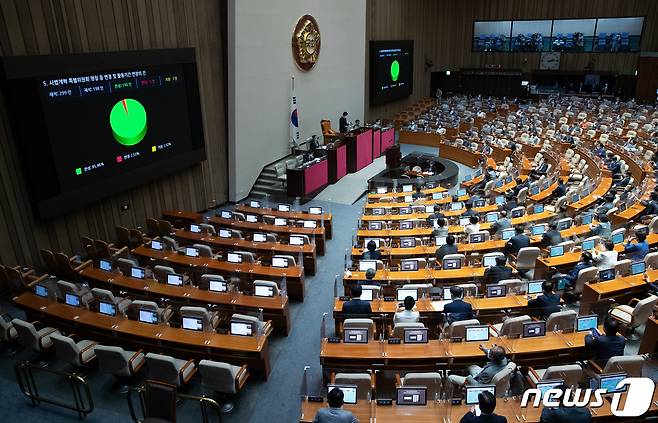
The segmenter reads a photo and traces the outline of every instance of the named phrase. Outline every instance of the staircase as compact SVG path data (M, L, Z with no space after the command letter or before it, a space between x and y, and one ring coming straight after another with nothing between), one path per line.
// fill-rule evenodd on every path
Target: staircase
M294 155L289 155L278 160L264 167L252 188L250 192L250 196L255 197L268 197L282 199L287 198L287 187L286 182L278 179L275 168L275 164L280 163L285 163L289 159L294 158Z

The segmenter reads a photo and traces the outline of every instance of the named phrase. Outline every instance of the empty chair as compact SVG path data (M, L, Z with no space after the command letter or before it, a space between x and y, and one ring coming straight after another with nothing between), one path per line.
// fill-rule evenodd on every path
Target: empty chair
M167 283L168 275L176 273L173 267L160 265L156 265L153 269L153 275L154 279L161 283Z
M196 367L193 360L181 360L170 356L151 353L147 353L146 358L148 373L148 378L154 380L164 382L179 387L185 385L197 371Z
M425 297L429 298L431 294L431 289L433 285L430 283L425 283L423 284L405 284L404 287L406 289L414 289L418 290L418 294L419 298L424 297Z
M575 326L575 321L578 313L574 310L565 310L551 313L546 321L546 331L560 331L565 332L572 331Z
M655 269L658 268L658 252L651 252L646 255L644 259L647 268Z
M626 373L630 377L642 377L642 371L645 360L644 356L640 355L625 355L623 356L616 356L610 357L605 366L602 373L607 374L609 373L622 372Z
M456 321L452 323L448 326L448 330L447 330L449 338L455 337L459 337L464 338L465 334L465 330L467 326L479 325L480 324L479 320L475 319L470 319L468 320Z
M45 327L39 330L31 323L15 318L11 322L17 332L18 338L18 343L25 348L40 353L50 349L53 345L51 338L51 335L56 334L60 334L59 330L51 327Z
M97 343L89 340L82 340L75 342L71 336L64 336L58 333L53 333L50 338L55 348L57 358L70 364L76 367L82 367L86 366L96 358L95 350L94 349Z
M130 378L137 374L146 363L145 356L141 350L137 351L127 351L120 347L115 346L95 345L94 349L98 363L101 372L113 375L119 378ZM125 393L128 389L127 386L123 386L119 392Z
M201 289L209 290L210 288L210 281L226 282L226 281L223 276L214 274L203 274L199 279L198 283L198 287ZM227 289L228 291L228 286Z
M333 375L330 383L342 385L353 385L357 387L357 397L360 399L364 399L368 400L372 398L373 391L375 390L375 379L374 374L368 373L337 373Z
M231 321L240 321L249 323L253 323L252 324L255 330L254 334L258 334L259 335L264 333L265 329L265 322L254 316L247 315L243 314L235 313L231 317Z
M234 407L230 399L237 394L244 388L249 376L246 365L239 366L235 366L228 363L208 360L200 360L198 367L201 377L202 384L204 388L208 388L219 394L222 398L221 402L223 402L222 411L226 413L232 411Z
M519 279L506 279L498 282L499 285L505 285L508 293L523 293L527 291L527 283Z
M501 323L495 324L490 327L495 336L502 336L519 335L523 333L523 324L532 320L531 316L525 315L514 317L507 318Z
M97 301L105 301L111 303L115 305L118 312L125 315L132 302L129 298L115 297L111 291L99 288L92 288L91 292Z
M214 258L215 256L213 253L212 249L210 246L203 244L193 244L194 248L198 249L200 258L201 257L210 258Z
M215 235L216 233L216 231L213 225L206 223L199 223L198 226L205 232L211 235Z
M437 398L441 395L442 381L442 377L440 373L436 372L426 372L414 373L410 372L403 377L396 373L396 387L402 387L407 386L414 387L418 386L427 388L427 392L426 394L429 401Z
M538 257L540 256L540 249L537 247L524 247L519 250L516 260L516 267L518 271L526 276L531 279L533 278L535 265Z
M61 292L63 296L67 293L79 296L80 298L80 306L85 308L89 308L89 303L93 301L93 295L88 287L84 287L67 281L57 280L57 285Z
M131 274L131 268L134 267L138 267L139 265L136 259L124 258L122 257L117 259L116 263L118 268L122 274L126 276L130 276Z
M583 269L578 272L578 276L573 286L576 293L582 293L585 283L595 280L598 276L598 267L592 266L587 268Z
M245 251L234 251L235 253L240 255L242 258L242 262L245 263L254 263L258 260L255 254L251 252Z
M277 283L272 281L259 280L255 280L253 283L254 289L255 290L257 286L268 287L266 288L271 288L274 297L280 294L280 292L279 287Z
M147 230L147 235L152 238L162 235L160 232L160 228L159 228L157 220L152 218L147 218L145 219Z
M370 340L374 339L376 330L375 324L373 320L368 318L350 318L344 320L343 325L343 329L368 329L368 336Z
M0 341L5 342L12 342L18 339L18 334L12 322L8 317L8 314L4 314L0 316Z
M528 378L533 385L535 385L539 382L557 379L562 379L567 387L574 387L578 385L583 378L583 370L581 366L577 364L571 364L567 365L561 365L551 366L545 369L540 369L528 368Z
M178 243L175 239L170 236L165 236L164 234L161 238L162 242L165 244L166 250L171 251L178 251L179 247Z
M564 241L557 244L558 246L562 246L565 253L574 251L575 246L575 242L571 240L566 240L568 241Z
M170 307L162 308L158 306L155 302L152 301L136 300L132 302L130 309L132 314L138 316L141 309L156 312L158 319L158 323L167 324L172 316L173 312Z
M465 264L465 255L463 254L447 254L443 257L442 262L442 267L446 260L450 260L457 259L461 260L462 266Z
M202 320L203 330L209 332L213 332L217 327L219 323L219 312L209 312L206 308L194 306L182 306L179 311L181 317L190 317L199 318Z
M650 295L641 300L634 298L630 301L628 305L618 305L611 309L610 314L611 316L626 326L632 332L632 336L627 339L638 339L637 335L633 330L646 322L652 313L654 307L658 301L658 296Z
M615 275L619 277L620 276L625 276L630 274L630 270L632 262L632 260L628 259L623 259L625 260L621 260L617 261L614 267L615 269Z
M162 236L166 235L170 235L174 233L174 229L172 225L169 221L163 220L157 220L159 231Z
M463 290L463 297L477 297L478 293L478 285L474 283L469 283L465 284L459 284L458 286L462 288Z
M403 339L404 337L405 329L416 329L425 327L423 323L401 323L403 322L395 324L391 337L396 338Z

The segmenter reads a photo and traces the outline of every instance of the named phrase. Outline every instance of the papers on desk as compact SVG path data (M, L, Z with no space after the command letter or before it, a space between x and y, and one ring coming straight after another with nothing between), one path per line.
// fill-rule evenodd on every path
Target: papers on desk
M450 300L443 300L441 301L432 301L431 303L434 310L438 312L442 312L444 308L445 304L449 303L452 301Z

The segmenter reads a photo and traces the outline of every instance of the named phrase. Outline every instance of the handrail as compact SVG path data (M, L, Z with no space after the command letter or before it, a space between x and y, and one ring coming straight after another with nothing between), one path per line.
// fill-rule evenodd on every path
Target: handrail
M201 409L202 423L210 423L210 409L212 409L217 418L217 423L222 423L221 408L217 402L211 398L204 396L206 395L200 397L186 394L176 393L176 402L184 400L197 401L200 405ZM141 411L141 415L144 416L145 412L145 406L143 394L147 389L143 386L139 387L131 387L127 394L128 405L131 418L134 423L142 423L145 421L138 418L135 412L135 407L130 394L134 392L139 394L139 404Z
M93 411L94 406L90 388L85 379L77 374L41 367L26 361L18 361L14 367L17 380L20 389L23 394L30 399L33 405L40 405L42 402L71 410L77 412L80 419L84 418ZM57 375L66 378L71 388L74 400L74 404L70 404L64 401L54 398L45 397L40 395L38 389L34 376L34 370L41 372Z

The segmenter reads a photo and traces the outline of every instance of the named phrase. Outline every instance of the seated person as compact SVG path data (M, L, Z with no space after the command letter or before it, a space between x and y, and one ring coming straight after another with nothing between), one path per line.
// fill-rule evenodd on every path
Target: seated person
M368 268L365 274L366 280L367 281L363 284L369 285L373 285L380 286L380 282L374 281L374 279L376 275L376 270L371 268Z
M313 423L359 423L359 420L355 417L351 411L342 409L344 398L344 394L339 388L335 387L328 392L327 399L329 407L319 409L316 414L313 420Z
M593 263L592 254L588 251L582 252L580 261L576 265L576 266L569 271L568 274L563 276L563 277L567 282L568 285L573 286L577 279L578 279L578 275L580 271L589 267L593 267Z
M445 216L443 213L439 204L435 204L433 207L433 213L429 215L427 219L431 223L429 224L433 224L435 220L437 220L440 218L445 218Z
M557 230L557 225L555 222L551 222L548 227L549 230L542 235L542 239L540 243L543 247L555 246L562 242L562 237L560 231Z
M442 217L436 220L436 227L433 229L432 234L433 237L448 237L449 233L449 230L446 224L446 220Z
M448 324L458 321L468 320L472 319L474 315L472 305L464 301L463 300L463 288L459 286L455 285L450 288L450 290L452 301L444 305L444 311L446 314Z
M372 312L370 303L366 301L360 299L362 293L362 289L361 284L357 283L353 283L350 289L351 295L351 299L343 304L342 310L344 314L355 315L370 315Z
M650 197L648 201L643 202L641 203L646 206L644 210L643 215L654 215L658 214L658 193L654 191L650 195Z
M490 361L486 363L484 367L473 365L467 367L469 376L465 377L452 374L448 375L448 380L455 385L460 386L467 384L470 386L475 385L480 385L489 384L495 375L506 367L508 362L504 348L501 346L494 345L491 349L486 349L480 344L480 349L485 353Z
M524 182L520 177L515 179L516 184L512 191L513 195L516 197L520 191L524 188L529 186L529 179L526 179Z
M604 251L593 250L593 261L596 265L599 270L604 270L614 268L618 260L618 252L614 250L614 244L608 240L604 242Z
M496 284L502 280L510 279L512 275L512 269L506 266L507 260L506 256L498 256L495 260L497 265L487 268L484 273L484 278L485 284Z
M608 195L604 196L604 200L603 204L598 207L597 206L596 212L597 218L600 220L602 216L606 215L608 211L614 207L613 200L614 202L614 194L606 194Z
M367 260L381 260L381 253L382 252L378 251L376 242L372 240L370 240L367 244L367 251L365 251L362 255L362 259Z
M471 406L468 412L461 418L460 423L507 423L507 420L505 416L496 415L494 412L496 405L496 397L488 391L484 391L478 394L478 407L481 415L476 415L476 406Z
M479 220L477 216L478 215L471 215L469 218L469 223L465 226L464 227L464 232L467 236L468 235L479 232L480 230Z
M587 423L591 422L591 413L587 407L574 406L566 407L564 406L562 401L558 401L559 405L556 407L544 407L541 414L540 423ZM556 389L561 390L565 396L567 387L564 384L552 389Z
M524 230L523 226L519 225L515 227L515 235L509 239L505 245L505 253L508 254L517 255L520 249L530 246L530 238L524 234Z
M611 225L609 219L607 215L603 215L599 217L599 223L595 226L591 223L590 226L592 235L597 235L604 239L609 239L611 234Z
M636 243L627 243L624 247L624 253L629 256L628 258L635 262L643 261L645 256L649 251L649 246L646 240L646 235L640 232L635 235Z
M558 184L551 194L551 198L556 199L557 199L565 195L567 190L562 178L558 178Z
M507 211L501 210L499 213L500 216L498 220L491 225L491 229L494 234L499 234L505 229L511 228L512 226L511 220L507 216Z
M624 171L620 179L613 184L617 187L622 188L623 188L627 186L630 182L631 176L629 172L630 171Z
M615 356L622 356L624 353L626 338L617 334L619 328L619 324L613 317L607 316L603 324L604 334L601 335L597 332L592 331L592 333L585 336L585 347L589 354L591 359L601 366L605 366L609 358Z
M448 235L446 238L446 244L440 247L436 250L436 254L437 264L441 264L444 256L450 254L458 254L458 248L455 242L455 237L452 235Z
M397 311L394 316L394 324L403 323L415 323L419 321L420 316L418 311L414 311L415 301L412 296L407 296L404 300L401 311Z
M517 207L516 197L515 197L511 192L506 195L506 202L503 206L502 208L509 213L511 213L511 210Z
M545 320L552 313L560 311L560 296L554 292L554 286L553 281L547 280L542 283L542 294L536 298L528 300L528 306L531 310L531 314L539 317Z
M478 213L474 210L473 209L473 205L472 201L466 201L465 204L465 209L466 209L462 214L463 217L476 216L477 216Z
M419 202L425 199L425 195L422 191L422 187L421 185L417 185L416 188L416 190L412 196L413 201L414 203Z

